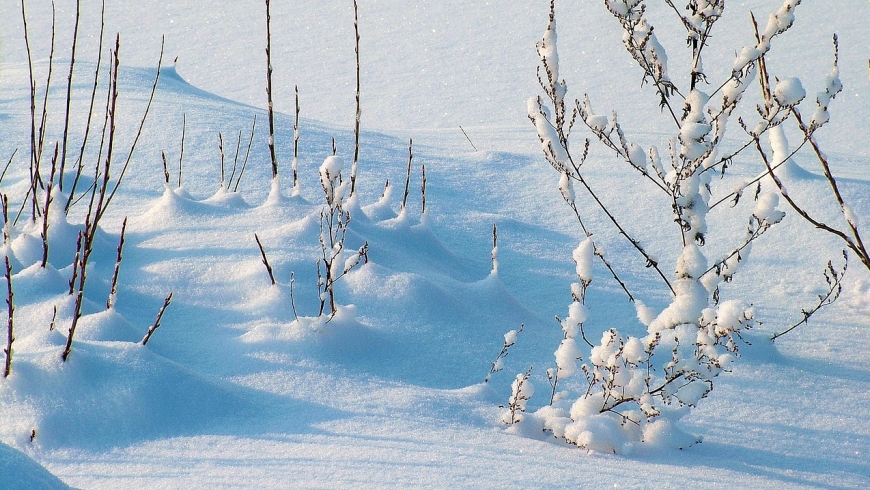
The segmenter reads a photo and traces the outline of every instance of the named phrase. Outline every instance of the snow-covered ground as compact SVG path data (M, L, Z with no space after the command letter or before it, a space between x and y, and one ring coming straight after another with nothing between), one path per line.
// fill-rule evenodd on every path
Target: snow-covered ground
M66 488L35 463L75 488L321 488L369 487L866 488L870 483L870 353L870 275L853 259L839 301L772 345L770 335L797 321L824 290L823 268L842 246L790 213L754 246L748 263L723 291L750 299L763 323L748 334L732 371L717 378L712 393L683 419L683 429L704 439L685 449L639 446L629 455L589 452L540 434L507 433L501 419L515 374L534 365L532 410L546 404L546 371L564 334L553 316L565 317L575 268L570 257L583 233L557 190L558 174L544 161L525 103L537 93L535 44L546 26L548 2L360 2L362 113L359 190L347 239L348 251L368 243L368 258L335 285L340 311L329 323L312 319L318 314L317 266L323 193L317 170L335 146L348 171L352 159L354 107L353 5L350 1L272 2L280 195L271 188L265 101L265 6L258 2L144 1L106 4L106 38L121 37L118 158L125 158L151 90L162 38L166 45L159 86L132 163L96 237L83 310L68 361L60 361L75 303L68 293L77 231L83 227L86 200L52 223L49 264L42 269L40 230L29 226L29 207L12 233L15 312L12 376L0 380L0 485L4 488ZM868 2L835 9L820 1L798 6L795 28L776 42L768 63L773 75L798 76L809 94L820 90L831 65L831 34L838 33L843 91L831 106L832 122L817 134L862 225L870 214L867 137L870 110ZM621 42L621 30L599 2L557 4L562 73L574 97L587 92L602 113L615 109L632 142L662 145L662 113ZM0 0L0 161L19 149L0 189L10 197L10 215L15 216L29 187L30 95L19 2ZM610 207L642 242L659 257L665 271L673 268L671 208L649 206L659 195L603 149L593 146L587 174ZM656 277L578 189L591 228L621 276L648 305L659 311L670 302ZM764 20L780 1L730 1L704 63L710 79L722 79L740 47L753 41L747 8ZM619 287L598 265L589 291L587 333L594 340L612 326L635 336L645 331ZM97 56L100 2L84 0L73 101L74 141L79 145ZM60 138L75 1L57 1L57 45L47 147ZM792 172L788 188L833 223L838 214L810 152L794 157L810 173ZM650 12L676 78L686 71L684 30L667 7L651 1ZM51 2L29 0L27 10L36 74L46 76L51 28ZM220 189L220 132L229 174L239 140L241 164L255 115L257 119L250 158L237 193ZM293 86L300 90L299 194L292 196ZM709 246L745 227L746 208L720 214ZM507 331L526 324L501 371L482 384ZM123 218L128 219L115 308L105 310ZM400 214L410 138L414 138L409 206ZM170 291L174 297L147 346L139 344ZM734 163L732 178L752 178L759 170L748 156ZM492 224L498 225L498 273L491 273ZM261 242L279 283L271 286L254 234ZM426 167L426 217L421 219L421 165ZM161 151L166 154L171 185L165 185ZM184 118L184 166L177 172ZM87 151L87 166L97 163L95 144ZM380 198L388 179L392 197ZM714 183L717 193L734 183Z

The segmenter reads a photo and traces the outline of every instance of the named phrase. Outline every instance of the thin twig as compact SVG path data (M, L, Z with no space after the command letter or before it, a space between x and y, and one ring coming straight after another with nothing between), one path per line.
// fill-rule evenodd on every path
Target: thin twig
M408 160L406 174L406 178L403 197L401 208L403 211L406 208L409 191L411 168L413 157L413 140L409 138L408 156Z
M273 286L277 284L274 275L273 270L267 258L264 248L261 243L259 239L257 234L255 232L255 239L261 253L262 261L266 268L271 282Z
M7 298L6 300L8 309L7 332L7 346L5 350L6 357L4 377L8 378L11 373L12 353L12 345L15 339L13 330L14 326L14 308L12 284L12 271L8 255L5 258L5 275L7 287Z
M148 343L153 333L161 326L160 322L165 311L171 302L173 294L171 291L166 298L163 305L159 311L155 320L154 324L150 327L145 336L140 343L144 346Z
M127 222L127 217L125 217L121 229L119 243L117 249L117 255L111 282L110 294L107 300L106 306L107 310L113 308L117 298L117 285L120 267L123 257L122 253L125 240L125 234Z
M459 126L459 128L465 136L468 141L476 153L478 151L477 147L474 144L466 132L462 127L463 126Z

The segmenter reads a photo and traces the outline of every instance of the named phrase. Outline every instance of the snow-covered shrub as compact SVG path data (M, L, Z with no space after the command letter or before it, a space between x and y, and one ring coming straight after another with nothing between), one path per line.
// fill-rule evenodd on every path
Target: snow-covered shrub
M368 244L366 243L356 251L348 255L344 253L345 239L351 217L350 211L346 207L349 197L349 182L342 180L342 160L337 156L333 155L326 158L319 169L321 185L324 193L326 203L320 214L320 234L321 256L318 262L318 283L320 302L320 316L324 313L325 307L328 302L331 316L336 313L336 309L334 284L362 261L367 262Z
M586 237L574 253L578 281L572 285L572 301L567 319L560 320L564 336L555 353L556 367L546 371L552 387L550 403L533 415L542 428L555 436L587 449L624 452L643 442L683 447L698 440L681 432L674 423L713 389L713 380L735 361L740 333L756 324L751 299L723 299L720 285L731 280L749 256L754 241L783 219L784 213L778 210L779 192L767 177L790 156L781 136L781 125L806 97L799 79L783 78L769 93L753 124L737 119L747 143L728 153L722 146L728 122L749 86L761 70L766 80L764 57L771 49L773 39L790 29L799 0L786 0L758 33L756 43L739 50L726 80L710 84L703 70L702 54L726 5L722 0L689 2L685 15L673 7L687 31L692 60L686 87L679 87L670 74L666 51L657 38L643 3L638 0L608 0L604 4L622 29L624 46L643 72L643 81L649 84L665 116L666 152L653 145L647 151L627 138L615 112L610 117L595 112L589 97L566 103L567 83L561 79L557 46L555 6L551 1L549 22L537 49L541 62L537 76L546 97L532 97L528 103L528 116L536 128L545 158L559 174L558 191L576 215ZM670 275L620 221L642 221L645 209L635 209L636 216L618 216L600 199L582 166L589 156L590 141L586 138L581 155L574 152L568 138L576 122L639 175L640 184L650 185L661 196L660 206L671 210L678 229L670 250L676 262ZM633 295L595 245L573 188L578 183L594 204L640 256L642 266L654 269L672 298L670 304L657 314ZM597 256L635 304L637 316L647 329L643 335L629 334L633 326L607 329L596 344L586 338L583 327L586 320L585 292L592 279L592 261ZM777 156L759 168L759 177L714 200L713 174L724 174L735 156L755 145L763 155L761 137L766 135ZM736 206L746 189L753 189L755 207L745 218L747 225L744 235L727 237L724 255L712 259L704 250L721 215L710 215L711 209L727 201ZM563 381L582 372L586 381L571 385L577 391L560 390ZM590 349L584 353L577 340L580 335ZM823 124L824 114L809 124ZM835 94L837 83L831 83L828 92Z

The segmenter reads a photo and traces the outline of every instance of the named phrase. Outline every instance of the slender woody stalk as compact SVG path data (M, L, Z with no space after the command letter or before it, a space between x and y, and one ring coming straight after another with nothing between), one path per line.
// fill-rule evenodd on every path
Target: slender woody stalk
M273 71L271 59L271 25L270 0L265 0L266 10L266 19L267 41L266 53L267 63L267 85L266 89L268 106L269 136L268 145L270 153L273 180L278 177L278 166L275 145L274 113L273 106L272 73Z

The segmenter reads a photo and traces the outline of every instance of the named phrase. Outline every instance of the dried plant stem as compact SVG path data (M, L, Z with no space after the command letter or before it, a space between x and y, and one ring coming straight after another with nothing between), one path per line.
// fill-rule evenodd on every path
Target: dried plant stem
M274 275L273 270L267 258L264 248L261 243L259 239L257 234L255 232L255 239L261 253L262 261L266 268L270 279L273 286L277 284Z
M839 272L834 267L832 261L828 261L824 274L828 286L825 293L818 295L818 302L810 309L802 309L801 312L803 316L802 320L794 324L788 328L771 336L772 341L794 330L803 324L807 324L810 318L818 311L824 307L834 303L839 297L842 291L842 280L847 270L848 264L848 256L846 250L843 250L844 265Z
M268 109L269 131L269 137L268 144L270 155L272 170L272 178L276 179L278 175L278 165L275 147L275 139L274 116L273 104L272 73L273 71L271 59L271 23L270 0L265 0L266 10L266 19L267 41L266 51L267 65L267 85L266 89Z
M5 194L0 194L0 204L2 204L3 222L3 245L6 246L10 245L10 226L8 220L8 196Z
M140 138L154 98L159 80L162 67L162 61L164 53L165 41L165 36L161 41L161 49L156 72L147 104L139 125L138 129L114 187L106 200L105 207L109 205L113 199L125 175L133 156L138 142ZM101 217L105 209L100 210L99 217ZM117 80L114 86L117 92ZM117 78L117 67L116 69L115 78Z
M293 188L298 190L299 186L298 177L298 155L299 133L299 119L300 113L299 96L298 85L294 86L295 94L295 109L294 132L294 148L292 165L293 183Z
M256 114L253 119L251 134L248 144L243 164L240 170L239 175L234 188L234 192L238 190L239 185L241 181L247 164L251 149L256 127Z
M426 167L424 163L421 168L422 173L421 190L421 194L422 206L421 215L425 215L426 211L426 186L427 182L426 171Z
M123 257L122 253L125 240L125 234L127 222L127 217L125 217L121 228L119 244L117 248L117 254L111 282L110 294L107 300L106 307L108 309L113 309L117 296L117 285L120 267Z
M186 113L183 113L182 134L181 138L180 153L178 163L178 187L181 188L182 186L182 175L183 161L185 141L186 127Z
M70 66L67 81L66 101L64 117L64 125L60 166L59 190L63 191L64 175L66 164L68 136L70 117L72 82L74 73L76 52L80 17L80 0L76 0L76 11L70 60Z
M219 142L218 147L219 145L220 159L220 185L221 189L225 189L225 155L223 145L223 141L222 134L220 131L218 135L219 137Z
M99 82L99 75L102 63L105 23L105 0L102 0L101 15L101 24L98 47L98 54L96 66L94 73L93 84L85 129L76 164L76 172L65 208L65 212L68 213L71 207L78 201L74 199L77 186L84 169L83 163L85 151L89 137L96 98Z
M12 271L8 255L5 258L5 274L7 289L7 298L6 300L8 309L7 332L7 345L4 351L6 355L4 377L8 377L11 373L12 353L12 345L15 339L13 330L14 326L14 309L12 283Z
M228 185L227 185L226 189L229 190L235 178L235 175L237 168L240 151L242 136L242 131L240 130L238 134L237 145L233 161L233 166L230 174L229 181Z
M291 306L295 319L298 323L298 316L295 301L294 287L295 283L295 275L293 271L291 271L290 278L290 294Z
M164 175L164 181L167 186L169 183L170 177L166 156L164 151L161 151L161 155L163 167Z
M154 323L149 329L144 337L141 342L144 347L148 342L153 334L161 325L160 323L165 311L170 304L173 296L173 292L170 292L166 298L163 305L159 311Z
M51 172L47 189L46 190L45 202L42 214L43 224L41 235L43 246L43 252L41 266L43 268L47 267L49 252L49 245L48 234L50 223L49 215L50 207L53 200L52 192L56 174L57 167L58 153L59 149L56 143L52 163Z
M492 242L491 261L492 265L491 272L496 274L498 271L498 259L497 255L498 247L498 242L497 225L493 222L492 229Z
M413 140L409 139L408 157L408 161L406 169L406 178L401 209L401 210L405 210L409 193L410 179L412 162L413 158Z
M3 169L2 173L0 173L0 182L1 184L3 180L14 159L14 158L18 151L17 147L11 155Z
M459 126L459 128L462 132L476 153L478 151L477 147L474 144L467 133L466 132L462 127L463 126Z
M356 57L356 88L355 97L356 107L354 133L354 153L350 177L351 183L351 188L350 193L352 197L355 193L355 187L357 175L359 152L361 112L360 99L360 56L359 43L360 41L358 15L358 7L357 0L354 0L353 4L354 8L355 53Z

